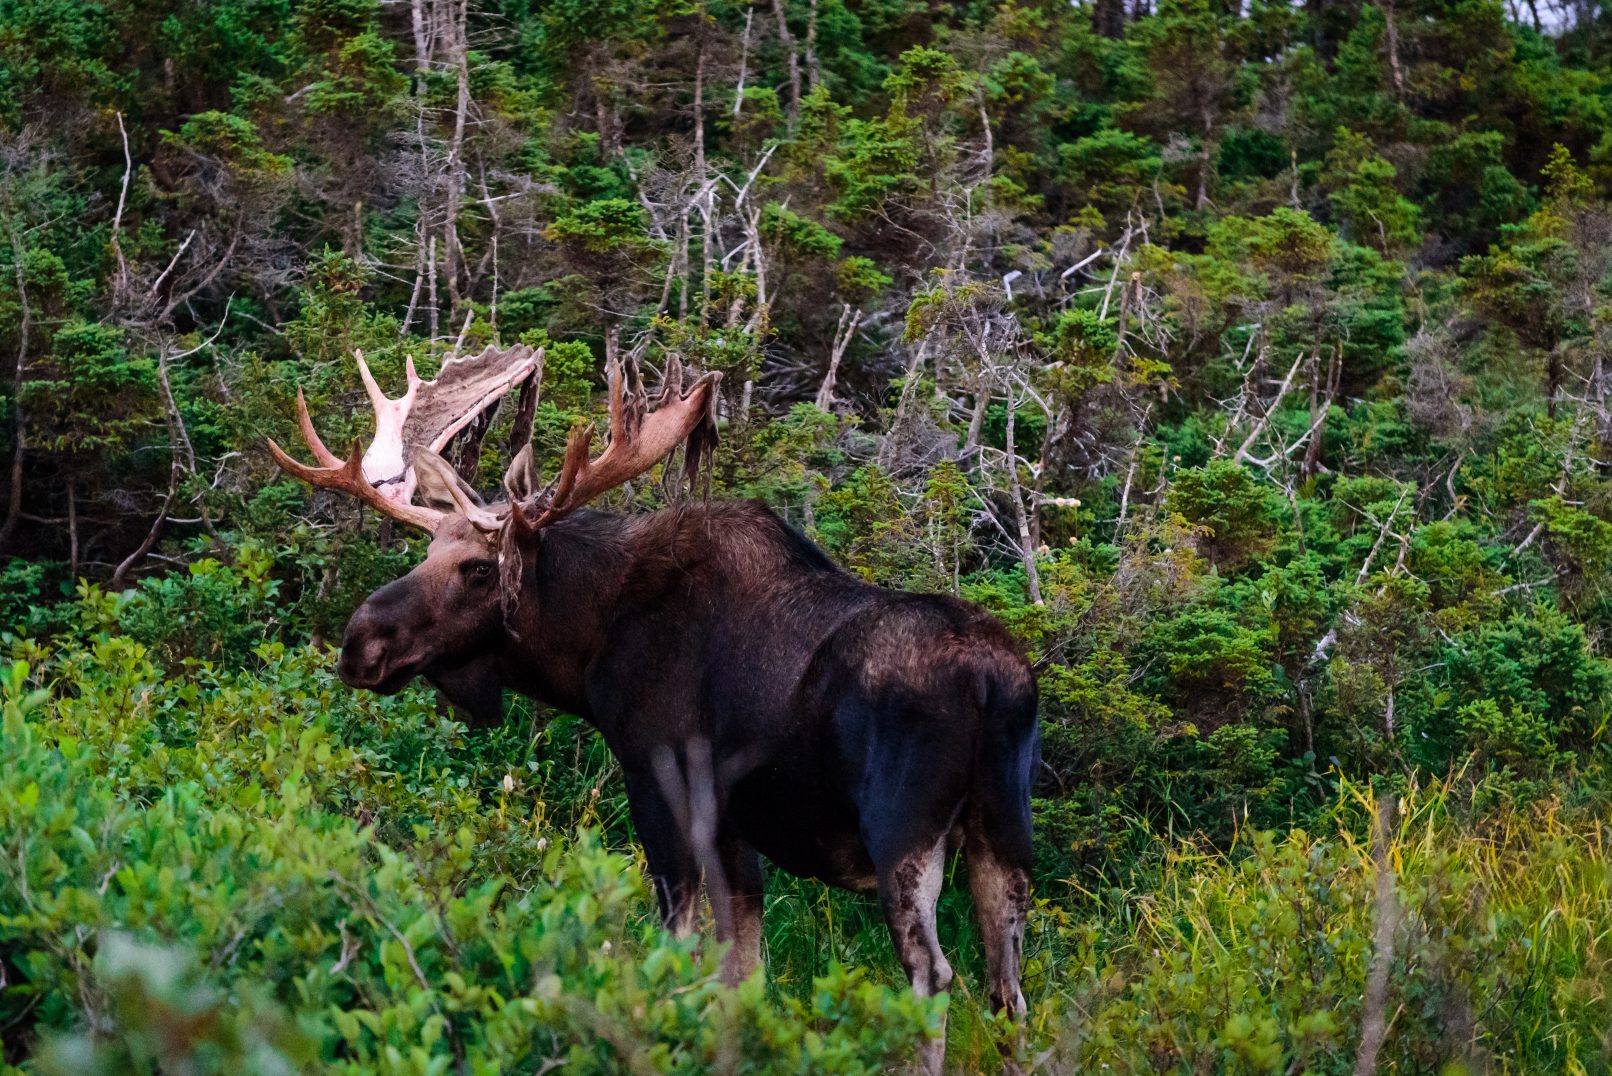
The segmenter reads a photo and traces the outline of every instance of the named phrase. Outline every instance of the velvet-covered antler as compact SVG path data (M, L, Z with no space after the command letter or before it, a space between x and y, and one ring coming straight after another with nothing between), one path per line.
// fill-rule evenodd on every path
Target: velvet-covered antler
M544 352L522 345L509 348L489 347L475 355L448 359L435 379L421 380L411 360L406 363L407 389L398 399L389 399L377 384L360 352L354 355L375 414L375 433L367 449L360 452L357 444L345 462L324 447L313 426L302 390L298 388L297 411L302 438L320 466L310 467L295 460L270 439L269 452L284 471L312 484L352 495L396 520L434 531L447 513L412 503L418 476L413 463L420 452L438 453L461 430L506 393L541 369Z

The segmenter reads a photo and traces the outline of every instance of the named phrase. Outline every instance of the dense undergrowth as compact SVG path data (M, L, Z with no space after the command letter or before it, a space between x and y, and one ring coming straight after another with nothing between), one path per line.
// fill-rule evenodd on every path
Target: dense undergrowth
M349 691L333 678L329 653L248 639L209 658L160 656L138 640L144 617L233 620L242 605L270 601L245 573L203 567L180 602L154 581L127 598L90 589L54 611L59 629L50 639L16 640L5 680L0 785L0 960L9 984L0 1007L8 1057L25 1047L37 1071L538 1071L555 1062L580 1071L878 1071L904 1062L942 1010L905 993L875 903L774 874L766 914L767 972L734 993L715 985L715 954L662 933L629 839L622 793L607 751L572 718L538 721L522 707L498 729L469 732L418 689L390 699ZM942 901L942 928L963 972L950 1003L950 1060L966 1069L995 1067L1004 1054L1043 1071L1353 1072L1373 960L1388 960L1384 1061L1399 1071L1599 1072L1612 1056L1612 866L1599 759L1572 793L1474 812L1467 773L1400 789L1388 831L1373 830L1378 790L1332 774L1328 809L1281 833L1238 823L1229 848L1157 837L1149 854L1100 876L1042 876L1027 944L1026 985L1032 1016L1016 1031L984 1012L966 898L953 887Z

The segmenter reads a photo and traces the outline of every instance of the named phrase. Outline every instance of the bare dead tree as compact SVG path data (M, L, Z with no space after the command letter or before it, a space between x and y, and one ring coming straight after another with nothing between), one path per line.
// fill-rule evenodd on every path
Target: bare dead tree
M127 131L122 112L116 113L125 162L117 204L109 234L109 244L113 250L118 267L113 279L112 300L114 305L120 305L126 297L128 288L128 265L121 242L121 228L133 166Z
M1394 957L1394 940L1402 915L1395 889L1390 847L1395 798L1386 792L1378 794L1372 829L1372 857L1376 878L1374 908L1375 926L1372 952L1362 1006L1362 1031L1354 1068L1355 1076L1376 1076L1379 1055L1387 1036L1387 1006L1389 983Z
M0 550L8 544L20 520L23 506L22 491L27 445L27 416L22 394L31 344L33 315L28 295L22 238L7 186L6 204L0 208L6 222L7 236L12 250L15 285L19 299L19 324L17 348L12 366L11 399L13 434L13 449L9 472L9 482L6 515L0 523Z
M1036 558L1037 550L1025 503L1025 495L1019 477L1020 461L1016 451L1015 435L1016 413L1019 401L1010 392L1007 402L1007 412L1005 434L1005 457L1004 464L1008 478L1010 504L1017 529L1017 542L1020 558L1026 574L1027 593L1033 605L1043 604Z
M159 385L163 396L165 420L169 435L170 461L168 486L152 523L141 543L117 565L109 582L109 589L120 590L127 584L130 574L152 552L170 519L184 477L196 475L197 457L172 388L169 373L171 363L188 357L214 344L227 323L228 311L226 306L225 315L211 337L195 347L170 357L168 341L162 337L157 340ZM218 536L204 500L198 497L199 517L216 541Z
M1274 398L1267 404L1262 405L1247 434L1233 456L1233 462L1241 463L1249 459L1251 450L1268 425L1288 393L1301 366L1305 365L1307 358L1314 362L1313 356L1319 353L1318 345L1310 357L1302 352L1298 355L1279 384Z
M747 5L745 13L745 23L741 41L739 72L736 84L732 116L736 119L741 115L748 71L749 50L754 12L754 7Z
M786 8L786 0L773 0L773 8L778 38L786 57L790 90L788 115L792 123L798 116L802 95L802 83L799 60L793 36L788 26Z
M818 19L818 0L809 0L808 16L804 55L808 85L811 90L816 90L822 81L821 69L816 50Z
M31 219L31 205L24 183L29 176L42 174L51 161L52 155L33 127L25 127L14 135L0 141L0 212L13 262L13 282L18 298L17 342L11 366L10 391L13 445L8 471L8 486L4 519L0 519L0 549L7 547L26 513L22 494L29 450L29 414L22 394L34 346L37 313L28 291L26 252L29 235L55 222L51 219Z
M448 291L450 320L455 317L462 304L459 269L462 256L458 227L459 209L465 184L464 145L467 118L470 106L467 25L467 0L458 0L457 7L452 10L447 33L452 63L456 73L456 101L451 137L448 144L445 166L445 192L443 248L444 265L443 274Z
M828 366L816 397L815 405L822 410L829 410L832 405L835 386L841 361L854 337L863 315L860 309L853 310L849 303L845 303L836 329Z

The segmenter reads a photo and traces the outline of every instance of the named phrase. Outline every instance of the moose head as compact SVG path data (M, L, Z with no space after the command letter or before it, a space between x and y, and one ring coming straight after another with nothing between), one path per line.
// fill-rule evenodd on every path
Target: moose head
M281 469L306 482L355 497L388 517L432 534L426 558L407 575L375 591L351 617L343 638L338 673L347 685L392 694L418 675L428 680L480 725L500 718L502 682L496 664L522 596L522 570L540 555L543 530L610 490L646 473L682 444L691 477L715 444L714 389L720 374L706 374L683 391L680 365L669 365L660 395L651 403L639 379L612 362L609 371L609 432L603 453L592 457L593 425L573 427L557 474L542 485L530 442L531 418L541 380L544 352L517 345L449 359L435 380L425 381L407 363L407 390L396 400L383 394L360 352L354 356L375 413L375 436L366 450L355 444L345 462L328 450L317 434L300 387L296 401L301 436L319 465L302 465L271 440L268 448ZM502 497L489 504L441 454L458 435L473 439L467 457L474 459L481 435L504 394L524 384L515 440L523 441L502 481Z

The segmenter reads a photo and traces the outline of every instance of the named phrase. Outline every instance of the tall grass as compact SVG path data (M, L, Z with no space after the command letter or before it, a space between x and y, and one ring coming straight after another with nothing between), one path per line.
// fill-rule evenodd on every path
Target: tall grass
M1059 1071L1442 1072L1592 1073L1612 1070L1612 866L1604 820L1592 814L1565 814L1552 804L1495 812L1473 825L1455 821L1459 791L1449 781L1392 798L1386 830L1369 824L1378 800L1369 786L1340 782L1338 805L1317 832L1249 832L1224 854L1183 845L1168 851L1151 889L1090 893L1080 906L1042 906L1035 951L1051 961L1030 978L1036 1004L1028 1052L1040 1067ZM1373 1014L1384 1024L1382 1047L1375 1068L1362 1067L1363 1026ZM1367 978L1374 958L1388 969L1382 1012L1369 1013ZM1377 887L1385 865L1391 886Z
M1005 1048L1026 1071L1143 1073L1166 1072L1354 1073L1360 1063L1368 977L1374 959L1385 962L1388 977L1379 1017L1384 1033L1373 1071L1404 1073L1612 1073L1612 855L1607 822L1599 812L1547 803L1470 815L1461 776L1394 795L1340 779L1336 805L1312 831L1246 831L1224 852L1181 840L1138 869L1129 887L1060 886L1038 900L1027 942L1026 986L1033 1012L1024 1034L1010 1032L986 1011L969 899L955 886L942 897L941 934L959 974L951 1002L949 1058L963 1072L999 1068ZM774 874L767 909L768 976L774 992L799 997L835 962L863 966L887 984L902 981L875 901ZM1387 829L1371 825L1380 801L1390 808ZM1388 902L1378 887L1381 864L1388 865ZM1377 927L1389 916L1386 953Z

